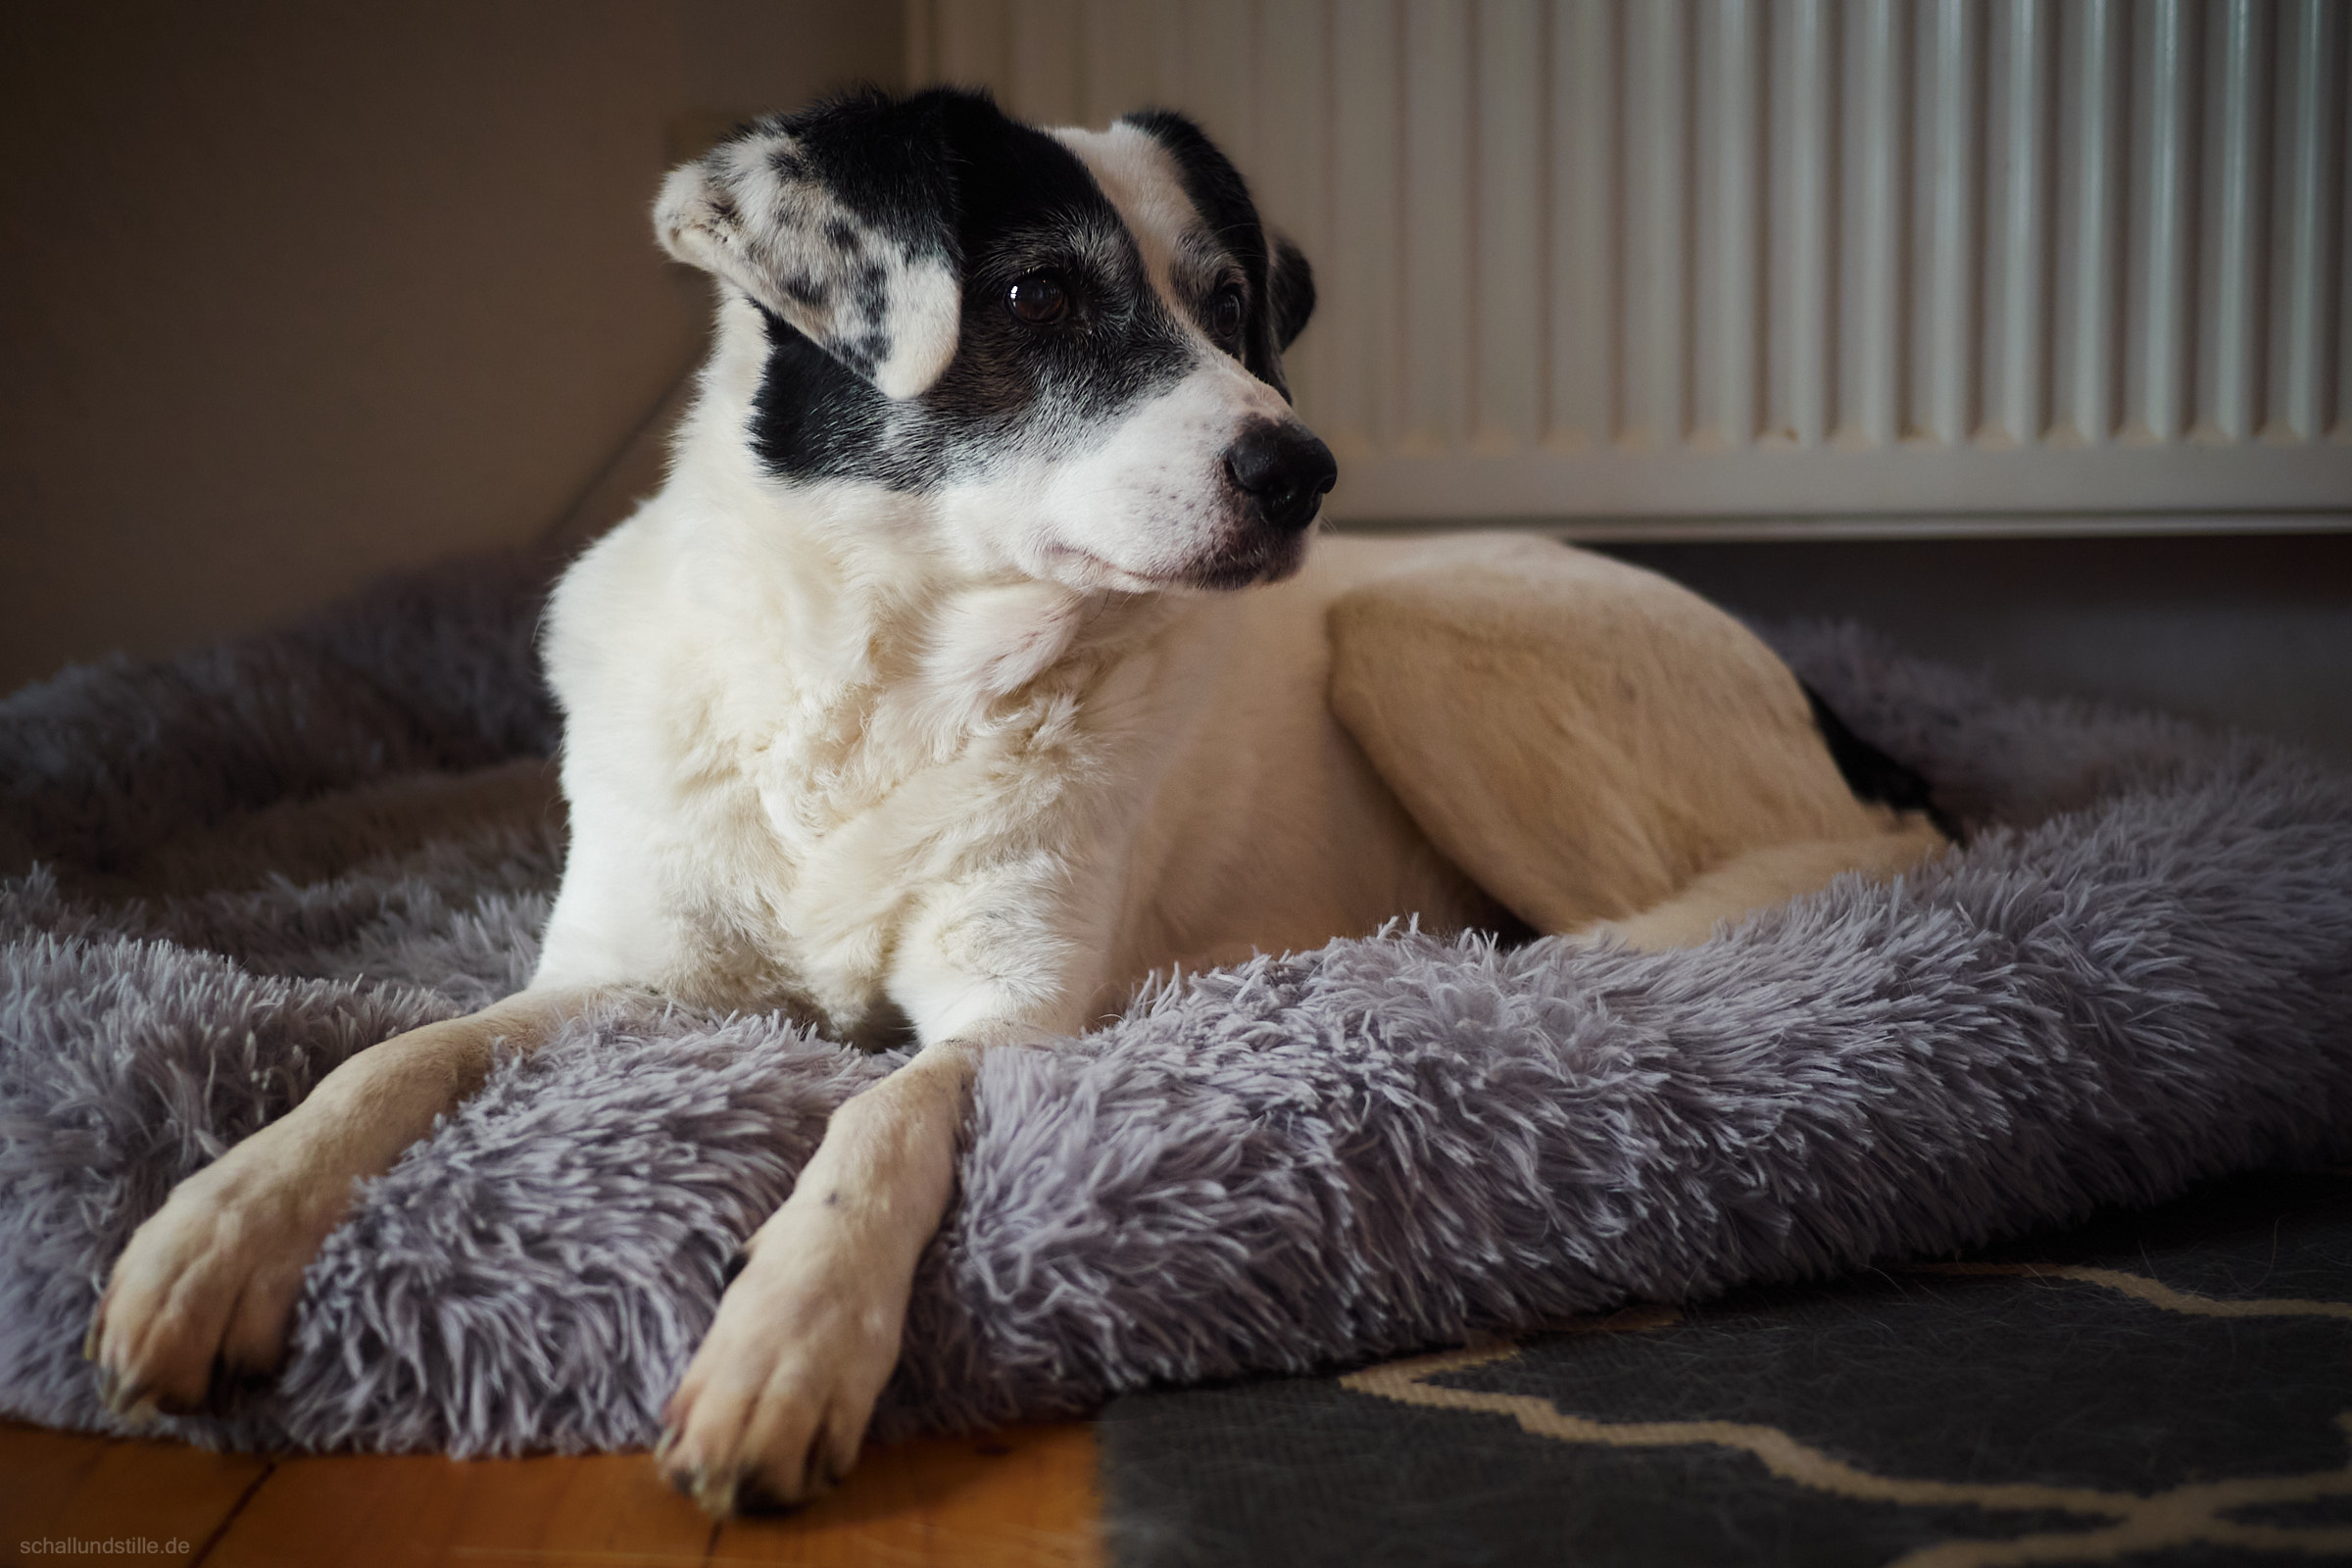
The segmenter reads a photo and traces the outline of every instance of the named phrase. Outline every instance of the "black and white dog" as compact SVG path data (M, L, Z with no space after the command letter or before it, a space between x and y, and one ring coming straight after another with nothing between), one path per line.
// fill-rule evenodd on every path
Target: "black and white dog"
M804 1497L849 1467L896 1354L912 1270L952 1196L956 1132L982 1053L1080 1032L1153 971L1315 945L1415 912L1428 928L1532 929L1658 947L1703 941L1721 922L1853 872L1891 876L1942 846L1920 792L1813 710L1801 685L1736 621L1651 574L1525 536L1309 542L1334 459L1290 410L1280 359L1313 307L1306 261L1264 229L1240 175L1188 121L1154 113L1097 131L1032 129L973 94L935 90L900 101L869 93L756 124L669 177L655 214L663 244L718 280L716 342L664 489L568 569L553 601L544 655L564 710L569 857L532 986L481 1014L401 1035L350 1059L294 1111L179 1186L119 1260L90 1337L116 1408L196 1406L229 1374L276 1366L306 1265L345 1210L353 1179L381 1171L484 1077L495 1042L528 1045L599 994L649 989L724 1007L810 1006L853 1041L919 1040L912 1062L840 1110L789 1200L760 1229L668 1409L660 1462L711 1509Z

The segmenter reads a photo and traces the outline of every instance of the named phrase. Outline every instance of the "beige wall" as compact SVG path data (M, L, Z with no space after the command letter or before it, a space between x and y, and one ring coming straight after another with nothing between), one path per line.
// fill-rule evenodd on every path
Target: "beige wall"
M393 566L537 535L560 517L699 351L707 299L697 279L661 260L645 219L677 124L701 112L784 108L848 78L895 79L902 67L900 7L717 0L521 0L347 5L233 3L12 6L0 21L0 691L116 647L145 656L266 624Z

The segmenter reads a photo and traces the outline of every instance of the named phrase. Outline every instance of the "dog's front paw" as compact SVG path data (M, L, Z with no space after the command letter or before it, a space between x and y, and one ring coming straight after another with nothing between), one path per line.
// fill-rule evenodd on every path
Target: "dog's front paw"
M289 1166L267 1130L176 1186L163 1207L140 1226L118 1260L85 1339L84 1353L97 1363L101 1396L115 1413L137 1421L158 1411L189 1412L217 1404L240 1383L273 1373L282 1361L305 1269L348 1204L348 1182L322 1182Z
M791 1248L781 1236L765 1235L759 1250L725 1292L715 1320L666 1407L657 1460L672 1485L716 1517L747 1509L796 1505L822 1494L854 1466L874 1404L898 1358L907 1284L838 1247Z

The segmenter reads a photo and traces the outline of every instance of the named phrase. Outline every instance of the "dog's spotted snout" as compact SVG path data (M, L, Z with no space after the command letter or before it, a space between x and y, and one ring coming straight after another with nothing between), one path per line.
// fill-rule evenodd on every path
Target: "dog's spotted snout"
M1237 486L1250 498L1267 523L1286 532L1303 529L1313 520L1322 496L1334 486L1339 469L1328 447L1300 424L1268 420L1253 420L1226 452L1226 466Z

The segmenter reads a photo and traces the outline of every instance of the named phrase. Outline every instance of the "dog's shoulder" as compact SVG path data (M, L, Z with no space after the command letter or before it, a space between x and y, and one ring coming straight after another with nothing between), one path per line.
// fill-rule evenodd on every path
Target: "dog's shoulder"
M810 691L858 685L868 677L865 637L830 624L841 616L804 540L786 531L762 533L673 489L650 502L581 556L564 574L551 597L542 636L543 666L565 716L567 747L593 734L608 734L620 744L679 752L738 731L746 744L764 749L777 731L807 721Z

